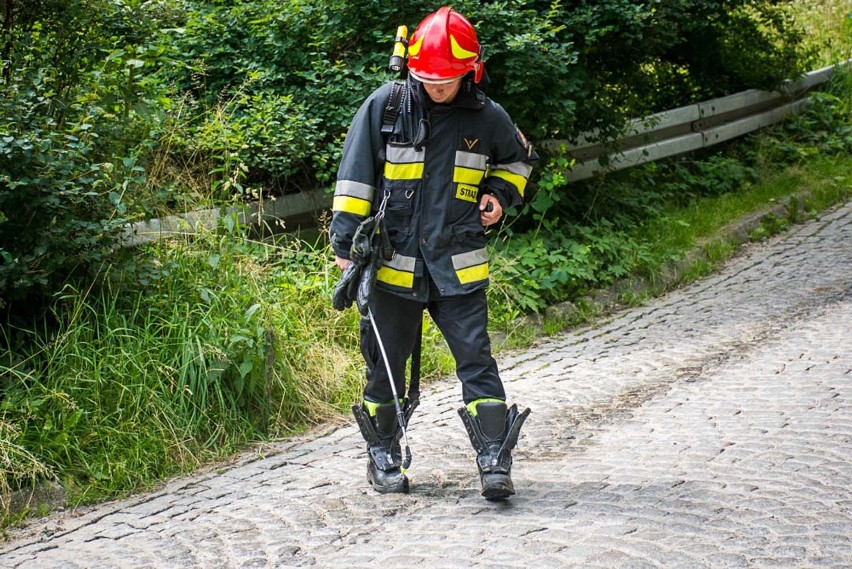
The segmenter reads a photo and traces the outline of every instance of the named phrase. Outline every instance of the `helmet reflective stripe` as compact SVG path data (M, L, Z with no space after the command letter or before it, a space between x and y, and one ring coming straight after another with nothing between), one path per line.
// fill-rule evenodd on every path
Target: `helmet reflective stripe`
M408 55L416 57L419 53L422 46L423 40L422 35L417 41L413 43L408 46Z
M478 57L478 52L474 52L468 51L461 47L458 43L454 36L450 36L451 47L451 51L453 56L458 59L466 59L474 57Z

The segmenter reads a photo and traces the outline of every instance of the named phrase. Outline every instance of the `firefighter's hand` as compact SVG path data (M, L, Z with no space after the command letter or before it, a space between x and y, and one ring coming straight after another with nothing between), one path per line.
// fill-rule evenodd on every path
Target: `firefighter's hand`
M497 198L492 195L486 194L481 197L479 209L480 209L480 221L483 226L487 227L499 221L502 216L502 208Z
M336 256L335 255L335 260L336 264L339 268L341 271L345 270L347 266L351 263L351 259L346 259Z

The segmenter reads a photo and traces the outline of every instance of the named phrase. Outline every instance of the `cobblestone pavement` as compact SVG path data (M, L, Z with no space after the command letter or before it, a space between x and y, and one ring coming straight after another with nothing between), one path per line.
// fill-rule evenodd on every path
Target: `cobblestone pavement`
M533 408L517 450L514 477L518 495L506 503L491 503L480 498L473 457L456 409L460 404L460 387L450 379L428 388L410 427L412 492L408 495L376 495L366 488L363 443L352 422L272 446L227 468L172 482L161 491L42 521L0 545L2 567L416 567L852 567L852 208L849 204L769 242L749 247L719 273L640 307L621 312L597 327L560 336L500 359L510 399Z

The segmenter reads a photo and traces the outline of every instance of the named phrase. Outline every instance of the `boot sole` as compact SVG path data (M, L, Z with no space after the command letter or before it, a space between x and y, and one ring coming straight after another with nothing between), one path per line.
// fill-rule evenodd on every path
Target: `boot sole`
M493 501L507 499L515 494L514 488L508 475L494 474L485 474L482 478L482 490L481 495L489 501Z
M401 493L405 494L409 493L410 488L408 484L404 484L396 486L390 487L373 486L374 491L382 494Z
M374 491L384 494L395 493L408 493L410 488L409 481L406 476L401 482L391 485L378 485L368 474L367 479Z
M493 501L497 501L507 499L514 495L516 492L506 489L502 489L495 488L491 489L487 489L483 490L481 494L486 500Z

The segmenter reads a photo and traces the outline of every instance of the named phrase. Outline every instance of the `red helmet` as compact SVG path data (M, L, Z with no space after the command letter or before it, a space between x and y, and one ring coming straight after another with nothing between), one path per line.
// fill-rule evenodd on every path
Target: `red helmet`
M479 83L484 69L481 59L481 50L474 28L466 18L449 7L443 7L425 18L418 26L410 38L408 48L408 68L416 79L429 83L444 83L474 70L474 82Z

